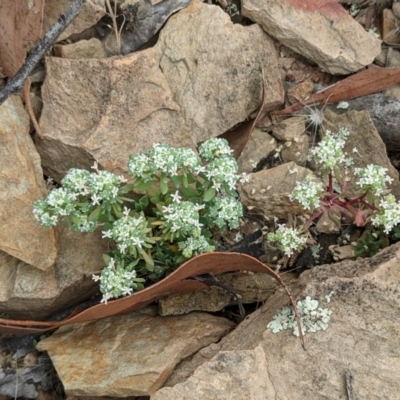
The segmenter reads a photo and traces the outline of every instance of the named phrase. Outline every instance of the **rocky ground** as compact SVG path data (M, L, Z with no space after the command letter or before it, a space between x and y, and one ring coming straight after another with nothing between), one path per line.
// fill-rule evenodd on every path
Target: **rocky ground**
M278 116L277 111L308 99L312 94L364 70L400 72L400 2L355 2L342 5L333 0L286 1L240 0L119 0L115 15L116 31L107 0L87 0L78 16L33 71L30 97L39 125L36 131L19 95L10 96L0 107L1 156L0 199L3 226L0 232L0 326L10 320L46 320L95 296L99 288L90 275L102 267L102 254L107 250L100 231L86 235L65 229L43 229L35 220L31 210L33 202L46 196L50 185L43 177L59 182L71 167L89 169L97 159L100 167L124 176L128 155L149 149L153 143L163 142L173 146L194 148L206 139L222 135L230 140L262 110L252 134L238 160L240 171L250 174L250 180L239 185L238 191L246 212L240 230L220 236L221 249L237 251L240 238L270 227L275 218L285 222L289 215L302 215L305 211L288 197L298 181L315 172L306 155L320 133L346 128L351 132L345 150L354 157L355 167L364 167L372 162L388 169L392 193L400 200L399 166L400 78L364 83L357 98L341 96L348 104L329 101L309 105L289 116ZM311 323L325 328L305 335L305 350L290 328L276 333L269 323L288 302L286 293L268 274L236 272L219 276L219 280L239 295L248 315L241 317L233 295L219 287L168 296L138 311L124 315L65 326L43 336L3 335L1 343L0 396L7 398L66 398L70 400L101 397L160 400L165 399L400 399L398 380L400 349L399 243L387 247L371 258L355 259L352 249L336 242L320 264L292 262L294 272L282 271L281 276L295 299L316 299ZM69 2L58 0L44 4L43 31L47 30ZM271 264L278 255L258 235L254 255ZM321 223L317 230L331 234L331 225ZM0 89L6 80L0 69ZM354 187L354 177L347 182L350 190Z

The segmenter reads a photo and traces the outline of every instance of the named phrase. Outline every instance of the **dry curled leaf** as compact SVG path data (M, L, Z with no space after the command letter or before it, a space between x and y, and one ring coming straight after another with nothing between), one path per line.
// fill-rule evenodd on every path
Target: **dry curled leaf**
M142 308L152 302L170 294L182 293L205 288L205 284L188 278L208 273L215 275L227 272L242 270L266 273L272 277L284 288L288 295L295 312L300 334L301 341L304 348L304 340L295 303L288 289L278 274L258 260L245 254L228 252L214 252L200 255L195 257L183 264L167 277L155 284L132 295L110 301L107 305L97 304L77 314L60 321L22 321L7 319L0 319L0 333L32 333L43 332L54 329L65 324L78 323L101 319L131 312Z
M289 107L272 113L274 115L286 115L302 109L305 105L318 105L337 102L380 92L385 90L400 83L400 68L390 68L372 67L342 80L334 85L320 92L313 94L306 100L296 103Z

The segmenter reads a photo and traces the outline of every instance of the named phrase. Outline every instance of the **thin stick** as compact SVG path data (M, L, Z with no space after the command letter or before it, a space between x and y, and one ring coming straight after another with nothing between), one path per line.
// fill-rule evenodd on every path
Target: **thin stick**
M120 36L120 32L121 32L118 28L116 17L117 9L117 5L115 1L114 6L114 10L113 10L109 0L106 0L106 5L110 16L112 21L114 33L115 35L116 43L118 54L120 54L121 45Z
M70 6L60 15L55 23L51 26L49 30L39 41L35 48L30 53L17 73L11 78L0 92L0 105L12 94L20 90L23 86L25 81L36 65L42 58L50 47L80 12L82 5L86 0L74 0Z

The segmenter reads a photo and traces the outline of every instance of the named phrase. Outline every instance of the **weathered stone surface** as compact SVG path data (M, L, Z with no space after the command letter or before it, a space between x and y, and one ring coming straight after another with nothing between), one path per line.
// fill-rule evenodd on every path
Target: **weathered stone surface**
M294 0L242 0L242 14L262 26L264 30L283 44L318 64L323 69L332 74L348 74L356 71L371 63L380 52L380 41L364 30L362 26L355 21L344 8L334 0L317 0L305 2Z
M250 181L243 184L239 184L238 189L242 204L247 207L252 207L253 212L258 212L268 218L278 218L287 219L289 215L303 215L305 210L295 201L290 201L289 196L298 181L302 181L307 175L312 174L312 171L297 165L293 162L289 162L274 168L257 172L250 175Z
M166 26L162 31L156 47L163 51L160 66L177 101L182 108L182 115L198 141L203 141L210 137L219 135L239 122L243 121L260 105L262 80L258 71L263 68L266 86L265 93L264 110L268 110L283 102L283 91L278 72L277 55L272 40L258 25L244 26L232 23L228 14L222 11L220 7L207 5L196 0L187 8L170 18ZM219 37L217 41L212 37Z
M272 133L277 139L284 142L281 147L281 156L284 163L287 163L292 161L301 166L305 166L307 159L309 144L309 138L306 132L306 125L304 117L291 117L280 122L272 127Z
M79 33L92 26L106 14L104 0L86 0L83 4L79 14L58 38L58 41L64 40L73 34ZM71 4L71 0L54 0L45 2L43 24L43 31L47 32L51 26L65 9Z
M287 95L289 103L292 104L302 101L309 97L312 92L314 87L314 82L310 79L308 79L287 90Z
M375 58L374 63L378 65L379 66L384 67L395 68L400 66L400 53L398 50L394 50L391 46L389 51L389 49L383 49L381 53Z
M213 359L199 367L187 381L172 388L164 388L155 393L150 400L174 400L178 398L182 400L194 399L213 400L250 399L255 400L274 399L275 391L271 381L268 377L268 365L266 361L266 356L262 346L258 346L253 350L231 351L219 352Z
M117 173L124 173L129 154L147 150L154 142L166 142L173 146L184 146L195 147L197 142L219 135L243 120L258 107L261 97L261 66L265 72L267 98L265 104L272 106L282 101L282 90L277 67L276 52L270 38L256 25L246 27L232 24L228 15L219 8L195 2L193 6L182 11L170 19L164 28L155 47L125 57L100 60L73 60L53 58L47 58L47 77L42 89L44 105L40 123L45 140L36 143L44 170L58 182L70 167L89 169L96 158L102 167ZM213 29L213 35L209 35L209 29Z
M400 43L398 28L398 20L392 10L385 8L382 13L382 37L384 42L390 44L395 45Z
M308 153L309 149L310 139L306 132L304 131L295 136L292 140L285 142L282 148L281 152L281 156L284 163L287 163L292 161L296 163L297 165L302 166L306 165Z
M237 304L232 295L220 287L212 286L205 289L189 293L172 295L159 300L158 310L160 315L179 315L188 313L192 311L204 311L215 312L220 310L229 305ZM245 304L263 302L276 291L278 284L270 275L259 273L254 274L241 272L235 272L222 275L215 277L218 281L233 289L240 297L241 302ZM290 283L293 279L292 275L284 275L289 278Z
M255 128L250 137L250 138L238 160L239 173L245 172L248 173L252 172L253 170L262 159L266 157L269 153L277 148L277 141L269 134L265 132L258 128Z
M400 198L400 190L399 173L392 165L386 154L386 148L375 127L368 111L349 111L341 115L338 115L328 110L324 114L330 131L336 132L341 127L349 129L350 135L343 150L354 159L354 167L362 168L372 163L384 167L388 169L388 175L393 178L393 182L388 187L392 189L392 193L398 198ZM355 181L359 178L355 175L351 174L347 183L347 189L351 192L355 192ZM352 150L357 148L357 151Z
M62 229L59 234L57 242L58 255L54 265L45 271L41 271L23 262L4 253L0 253L0 268L2 272L2 279L0 279L0 313L5 313L9 318L34 320L47 318L66 308L89 298L98 291L98 285L92 280L91 273L98 271L103 267L102 254L107 251L107 243L101 239L101 229L92 234L85 234L74 232L68 229Z
M88 323L64 326L49 338L40 342L38 346L40 350L47 350L63 383L66 393L70 395L87 396L111 396L115 397L138 396L153 394L165 381L173 369L181 360L213 342L217 341L233 328L234 324L226 319L202 313L194 313L177 317L164 317L156 316L155 308L147 308L142 311Z
M300 116L301 117L291 117L284 120L272 126L272 133L275 138L281 141L292 141L304 132L306 129L304 117Z
M1 139L0 156L0 216L2 223L0 231L0 250L5 252L41 270L46 270L53 264L56 257L55 237L54 231L50 229L46 230L41 227L34 218L32 211L32 204L38 199L45 197L47 193L40 163L40 158L29 135L29 118L23 107L20 97L12 96L0 106L0 135Z
M93 58L106 58L106 53L99 39L93 38L89 40L82 40L75 43L64 45L55 45L54 50L55 54L59 57L72 59Z
M373 123L386 146L387 151L395 152L400 151L400 138L398 134L398 126L400 126L400 92L396 86L383 93L378 93L349 100L349 108L345 111L337 110L335 106L327 105L326 109L329 109L337 114L341 114L348 111L362 111L367 110ZM326 129L331 129L331 127L327 125Z
M75 60L52 58L47 58L47 77L42 88L44 104L40 124L45 140L36 143L46 173L58 181L64 176L68 169L72 167L90 169L95 159L107 170L119 174L125 171L129 154L147 150L155 142L166 142L171 145L194 147L195 143L191 137L179 114L180 107L174 100L165 77L160 71L158 62L161 55L156 49L150 49L123 58Z
M267 372L260 378L273 393L268 398L287 399L333 399L346 398L345 374L351 374L354 378L352 387L354 398L383 399L396 399L400 397L397 373L400 367L400 322L398 318L400 303L398 291L400 252L400 242L378 253L374 258L355 261L346 261L336 264L318 266L302 274L298 286L291 288L293 295L300 299L310 296L320 301L320 306L332 310L331 319L327 330L305 335L306 352L302 349L299 339L287 330L274 334L266 327L278 309L287 304L287 296L282 292L275 294L259 309L252 314L216 346L210 346L202 351L210 350L204 359L205 363L194 372L193 379L201 372L201 380L193 393L184 399L196 399L203 389L208 390L211 381L216 389L225 382L232 382L231 377L239 373L241 364L231 373L232 368L224 364L222 371L226 370L227 374L218 379L220 370L211 369L220 355L234 359L233 352L239 357L246 350L254 349L253 354L260 354L260 345L264 351ZM151 398L156 400L167 399L178 387L182 394L195 383L192 378L173 388L163 388ZM251 388L244 398L253 398ZM325 296L332 292L331 301L327 302ZM233 384L232 390L240 388L241 379L237 385ZM255 383L254 396L259 391ZM218 354L210 361L206 361L214 354ZM373 366L373 375L368 366ZM264 364L262 358L259 363Z

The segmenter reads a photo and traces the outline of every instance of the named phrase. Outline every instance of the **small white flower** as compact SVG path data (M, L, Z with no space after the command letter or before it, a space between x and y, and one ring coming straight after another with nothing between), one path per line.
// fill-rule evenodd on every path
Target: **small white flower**
M93 165L92 167L91 165L91 169L96 170L94 171L99 172L98 165L98 161L95 161Z
M106 230L108 231L102 231L102 236L103 240L105 238L112 238L112 231L110 230Z
M279 250L289 257L295 252L303 248L307 240L305 236L301 234L301 232L293 228L286 226L280 223L277 230L273 233L267 233L267 239L272 242L276 243Z
M92 205L100 205L100 200L101 202L102 198L96 194L94 194L91 199L92 199Z
M182 196L180 196L178 191L177 191L173 194L171 194L171 198L172 198L174 202L179 203L180 203L182 198L180 197Z
M378 165L370 164L364 168L355 168L354 170L355 174L359 176L359 178L356 182L356 184L360 190L365 191L369 191L378 196L382 195L386 189L386 183L390 184L393 180L387 173L388 169Z

